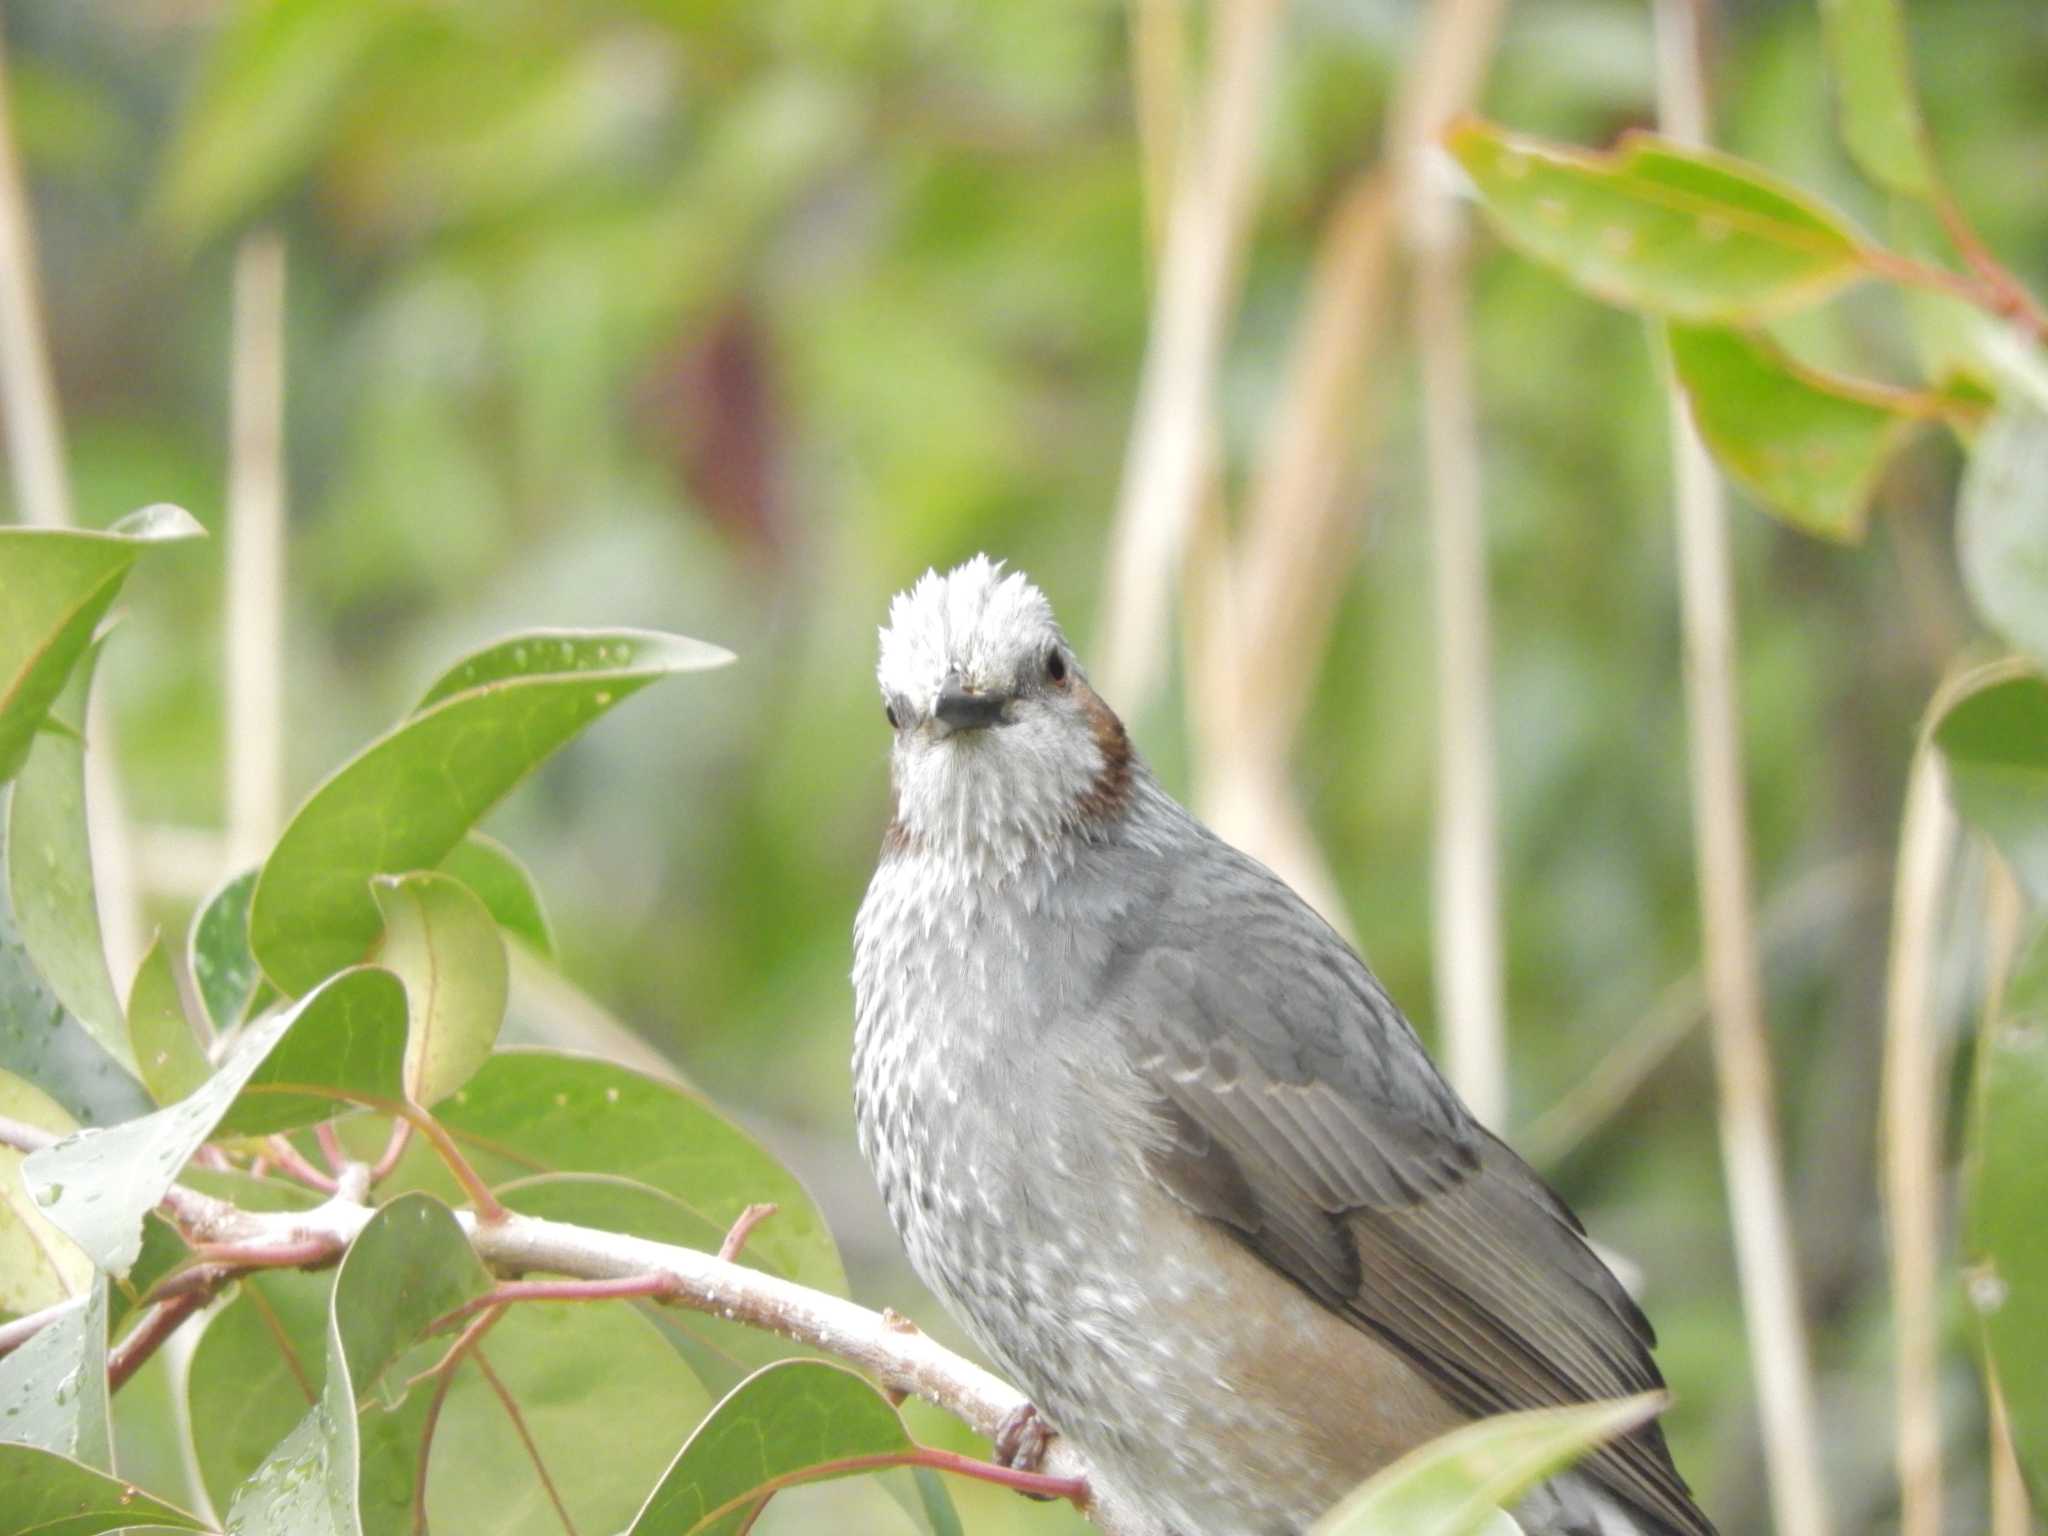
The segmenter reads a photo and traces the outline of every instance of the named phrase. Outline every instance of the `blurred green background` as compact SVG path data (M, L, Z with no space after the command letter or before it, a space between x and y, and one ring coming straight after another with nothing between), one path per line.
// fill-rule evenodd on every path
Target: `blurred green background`
M850 928L887 815L886 747L871 650L890 593L982 548L1030 571L1084 646L1093 632L1149 300L1125 12L1103 0L797 0L558 4L558 0L8 1L5 26L14 127L29 176L54 358L83 522L172 499L218 529L226 479L230 282L237 237L274 227L288 245L288 786L295 801L469 645L530 624L649 624L724 643L741 664L633 702L521 790L490 824L540 875L570 977L766 1138L831 1213L860 1295L952 1332L905 1270L853 1148L848 1084ZM1641 327L1482 239L1473 298L1495 625L1515 1140L1646 1024L1698 954L1662 398ZM1911 733L1944 659L1971 634L1949 554L1954 451L1932 435L1888 479L1868 544L1834 551L1737 510L1745 738L1787 1154L1841 1530L1893 1528L1887 1303L1873 1154L1890 855ZM1316 697L1295 770L1313 825L1375 967L1430 1036L1429 874L1433 757L1428 563L1410 361L1394 349L1375 360L1376 444L1347 493L1366 531ZM1727 1532L1766 1523L1704 1041L1696 1031L1613 1117L1533 1147L1597 1236L1638 1263L1679 1401L1669 1421L1679 1461ZM1265 142L1266 182L1221 388L1226 479L1240 474L1265 433L1318 232L1349 178L1375 158L1421 10L1408 0L1302 0L1290 10ZM224 804L220 545L161 553L134 580L104 667L155 920L174 930L217 877ZM1990 243L2040 292L2048 269L2048 9L2035 0L1936 0L1911 6L1917 71L1949 178ZM1717 137L1880 227L1883 215L1837 148L1811 0L1742 0L1713 8ZM1596 144L1650 118L1651 30L1642 0L1531 0L1511 12L1485 108L1510 126ZM1981 1394L1960 1348L1950 1380L1954 1529L1982 1526ZM1906 350L1894 311L1855 299L1829 311L1817 342L1880 372ZM1177 690L1133 724L1170 785L1188 782ZM1061 1511L963 1489L971 1526L1056 1529ZM900 1518L877 1494L807 1494L881 1530Z

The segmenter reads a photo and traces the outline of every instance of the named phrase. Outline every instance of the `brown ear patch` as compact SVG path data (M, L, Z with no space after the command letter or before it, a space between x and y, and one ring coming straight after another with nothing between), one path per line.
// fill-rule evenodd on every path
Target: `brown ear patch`
M1124 811L1130 796L1133 750L1126 728L1106 703L1084 682L1075 683L1076 694L1088 718L1103 763L1094 780L1079 799L1077 809L1082 821L1109 821Z

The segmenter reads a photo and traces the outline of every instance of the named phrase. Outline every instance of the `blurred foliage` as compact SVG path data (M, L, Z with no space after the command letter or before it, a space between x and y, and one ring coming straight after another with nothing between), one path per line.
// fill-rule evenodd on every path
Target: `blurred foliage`
M849 1146L849 929L886 815L885 736L868 669L886 597L924 569L987 548L1033 572L1086 646L1145 322L1144 218L1121 9L1092 0L624 0L14 2L5 15L15 124L29 176L80 512L96 528L144 502L175 501L222 529L230 263L238 233L262 223L287 235L291 554L286 741L295 799L411 706L447 657L518 624L648 624L706 636L742 657L672 709L627 711L566 751L485 824L537 871L564 970L764 1133L830 1212L858 1295L945 1326L905 1272ZM1515 1117L1526 1125L1602 1062L1697 954L1661 396L1640 324L1485 246L1474 297L1494 591ZM1758 515L1736 519L1746 745L1761 893L1888 851L1921 707L1951 653L1977 635L1950 550L1958 450L1930 431L1883 474L1862 546L1825 549ZM1430 624L1410 369L1391 359L1371 405L1391 422L1354 490L1366 538L1296 762L1315 823L1376 969L1429 1033ZM1883 1531L1893 1519L1883 1247L1872 1154L1886 911L1875 879L1819 926L1773 948L1769 978L1799 1232L1844 1529ZM1691 1044L1550 1172L1603 1239L1639 1262L1679 1400L1666 1421L1679 1462L1728 1530L1761 1528L1760 1482L1704 1049ZM1261 441L1317 231L1348 175L1371 156L1414 36L1410 0L1304 0L1292 10L1269 132L1268 181L1221 393L1230 473ZM2048 11L2032 0L1936 0L1912 8L1911 57L1944 173L1990 244L2040 293L2048 282L2048 162ZM218 548L168 545L129 581L103 666L132 812L154 828L217 829L224 816ZM1745 0L1715 10L1717 140L1888 236L1892 215L1838 145L1816 9L1808 0ZM1640 0L1552 0L1514 8L1485 105L1497 119L1560 140L1599 145L1648 120L1652 54ZM1903 384L1942 329L1855 295L1793 325L1804 357ZM1982 1523L1981 1402L1959 1353L1950 1415L1954 1519ZM232 870L176 856L146 858L167 933ZM971 1527L1057 1529L1061 1512L963 1487ZM1184 788L1179 722L1136 721L1141 746ZM840 1508L883 1529L900 1512L845 1483ZM961 1432L912 1405L917 1438L967 1448Z

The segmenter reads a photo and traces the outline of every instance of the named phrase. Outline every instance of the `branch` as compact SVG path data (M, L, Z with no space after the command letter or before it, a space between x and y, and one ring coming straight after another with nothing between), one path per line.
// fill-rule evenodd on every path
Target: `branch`
M508 1212L499 1220L481 1220L470 1210L455 1213L480 1260L497 1272L515 1275L535 1271L583 1280L663 1279L664 1295L674 1303L775 1334L860 1367L891 1392L920 1396L990 1440L1027 1401L1015 1388L916 1329L851 1302L695 1250ZM162 1207L191 1237L232 1246L240 1263L249 1263L267 1250L352 1241L375 1212L363 1202L368 1170L350 1164L336 1198L305 1212L255 1212L174 1184ZM1108 1536L1160 1536L1156 1522L1109 1490L1094 1489L1084 1512ZM1090 1466L1070 1441L1056 1436L1040 1470L1052 1479L1090 1479ZM31 1152L60 1139L49 1132L0 1116L0 1144Z

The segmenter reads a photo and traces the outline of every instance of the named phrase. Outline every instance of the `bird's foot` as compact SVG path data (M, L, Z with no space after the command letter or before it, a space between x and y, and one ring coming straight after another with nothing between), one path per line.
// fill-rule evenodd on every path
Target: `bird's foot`
M1034 1405L1027 1402L1010 1412L999 1426L993 1440L993 1458L997 1464L1012 1470L1035 1473L1041 1469L1046 1452L1054 1432L1045 1422ZM1052 1495L1025 1493L1026 1497L1048 1502Z

